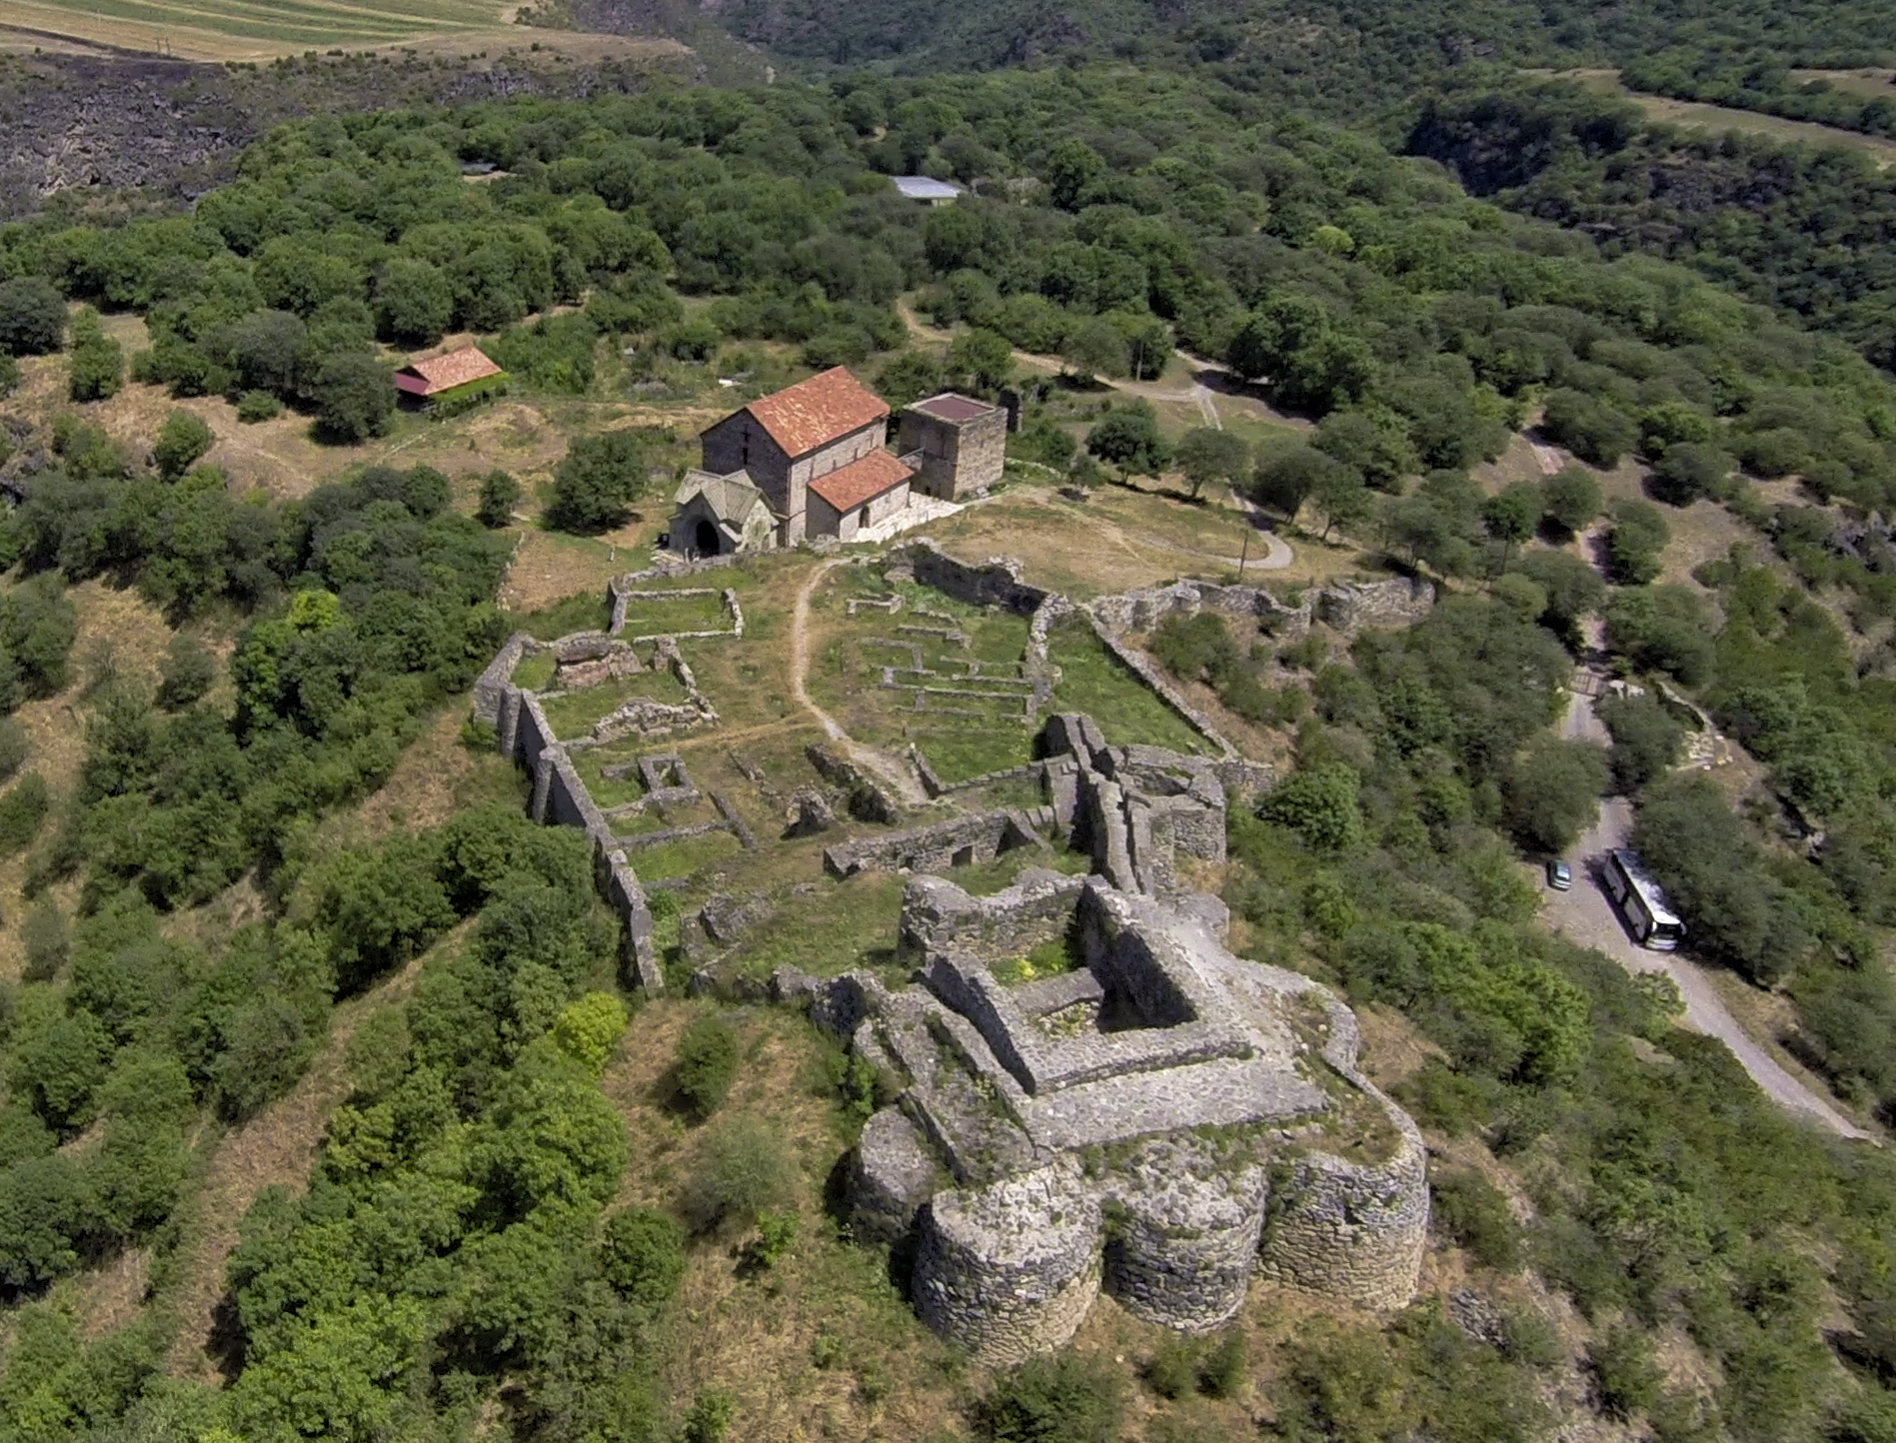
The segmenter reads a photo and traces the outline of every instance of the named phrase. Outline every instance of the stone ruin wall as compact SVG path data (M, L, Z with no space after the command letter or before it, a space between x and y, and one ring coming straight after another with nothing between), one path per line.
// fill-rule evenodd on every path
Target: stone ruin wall
M1398 1136L1387 1158L1360 1162L1323 1150L1319 1123L1283 1131L1261 1154L1221 1152L1220 1140L1174 1130L1110 1148L1105 1159L1061 1152L986 1185L946 1177L925 1116L905 1101L872 1116L853 1160L849 1188L852 1230L863 1242L888 1244L912 1259L911 1292L919 1314L930 1327L986 1364L1008 1364L1067 1343L1102 1290L1147 1322L1199 1333L1221 1327L1243 1307L1252 1276L1378 1311L1407 1304L1419 1277L1429 1220L1425 1148L1412 1121L1359 1072L1355 1015L1320 985L1277 969L1264 969L1284 995L1319 1002L1330 1020L1322 1059L1388 1117ZM965 991L976 979L944 954L1008 955L1059 934L1078 915L1089 954L1152 945L1112 909L1087 908L1082 900L1099 882L1040 873L996 897L973 897L943 879L917 876L904 894L902 956L931 955L937 985ZM873 979L852 974L816 991L813 1018L869 1055L877 1055L876 1018L892 999ZM1071 975L1027 987L1053 994ZM982 1017L981 998L967 998L966 1016Z
M1400 1134L1394 1154L1383 1163L1368 1167L1322 1152L1308 1152L1291 1162L1270 1220L1259 1272L1267 1279L1319 1294L1344 1298L1378 1310L1400 1307L1412 1298L1426 1247L1429 1217L1425 1143L1414 1121L1359 1070L1360 1030L1353 1012L1325 990L1310 983L1309 993L1322 997L1329 1015L1330 1035L1323 1057L1338 1073L1383 1109Z
M1345 635L1369 628L1413 625L1428 615L1436 600L1436 587L1420 579L1393 578L1375 582L1341 582L1304 591L1301 601L1293 607L1261 586L1223 586L1206 582L1182 581L1167 587L1131 591L1095 600L1089 608L1105 633L1117 637L1132 632L1146 633L1171 614L1195 615L1202 611L1251 620L1272 634L1293 641L1304 636L1317 621Z

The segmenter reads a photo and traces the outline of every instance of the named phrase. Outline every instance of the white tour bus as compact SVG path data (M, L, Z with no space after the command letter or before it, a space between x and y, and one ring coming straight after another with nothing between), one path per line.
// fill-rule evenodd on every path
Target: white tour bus
M1609 895L1638 941L1650 950L1675 951L1685 931L1682 922L1670 909L1662 891L1646 872L1637 854L1629 850L1615 849L1607 853L1603 870L1605 883Z

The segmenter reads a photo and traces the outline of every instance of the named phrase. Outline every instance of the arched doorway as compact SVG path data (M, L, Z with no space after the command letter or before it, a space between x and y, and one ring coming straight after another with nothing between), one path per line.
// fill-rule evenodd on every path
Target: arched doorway
M713 556L720 554L720 541L718 529L707 519L700 518L696 524L694 534L694 548L700 555Z

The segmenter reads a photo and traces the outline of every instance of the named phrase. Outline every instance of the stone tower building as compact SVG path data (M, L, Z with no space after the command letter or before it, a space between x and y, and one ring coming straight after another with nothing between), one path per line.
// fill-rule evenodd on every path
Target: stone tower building
M912 487L926 495L951 501L984 494L1001 479L1005 459L1006 413L994 404L953 393L945 393L914 404L904 411L899 426L898 450L905 458L920 452L919 470Z

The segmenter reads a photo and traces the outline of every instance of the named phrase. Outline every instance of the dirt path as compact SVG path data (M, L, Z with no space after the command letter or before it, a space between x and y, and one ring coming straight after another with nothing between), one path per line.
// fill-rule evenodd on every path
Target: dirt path
M807 691L809 601L815 589L832 569L851 563L845 558L835 558L818 565L796 595L791 628L790 686L794 700L818 720L826 735L841 745L852 760L891 785L908 805L926 805L929 799L911 770L886 752L855 741L834 718L814 703Z
M1548 892L1545 916L1550 927L1580 944L1600 951L1635 973L1661 973L1673 979L1685 1003L1685 1025L1723 1042L1762 1090L1780 1104L1848 1138L1874 1140L1873 1135L1852 1124L1825 1100L1798 1080L1746 1033L1721 1000L1706 969L1682 954L1650 951L1633 942L1598 880L1605 852L1628 844L1634 813L1625 798L1606 800L1595 824L1574 847L1574 886L1568 893ZM1591 697L1573 695L1562 732L1570 739L1605 742L1608 736L1593 711Z

